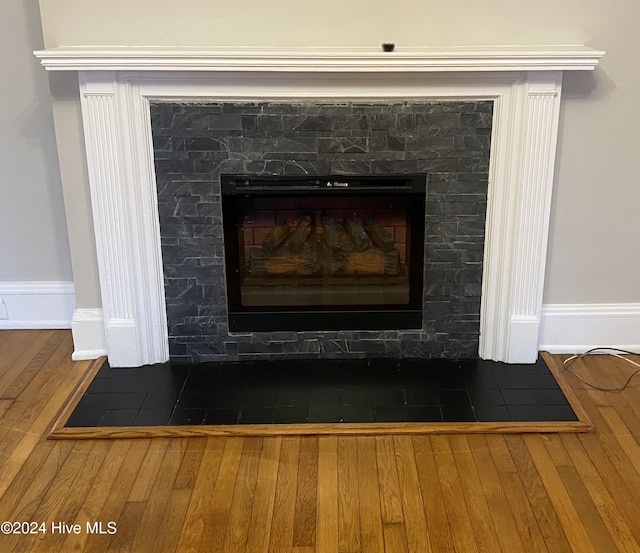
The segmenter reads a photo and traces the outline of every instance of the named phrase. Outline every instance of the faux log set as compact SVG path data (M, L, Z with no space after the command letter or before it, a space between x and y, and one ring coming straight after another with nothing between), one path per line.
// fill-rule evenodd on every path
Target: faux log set
M277 225L268 232L263 241L261 249L256 248L250 249L248 273L253 276L312 275L386 275L395 276L401 272L400 253L391 234L374 220L365 220L362 224L352 218L345 218L342 223L329 216L322 217L322 233L314 227L314 216L308 215L301 218L293 230L285 223Z

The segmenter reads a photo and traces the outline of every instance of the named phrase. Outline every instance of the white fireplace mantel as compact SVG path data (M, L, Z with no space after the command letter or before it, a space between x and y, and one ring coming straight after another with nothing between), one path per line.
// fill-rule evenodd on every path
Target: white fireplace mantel
M479 355L483 358L515 363L535 361L537 356L561 90L562 74L568 70L593 70L604 53L579 46L519 47L508 46L384 52L365 49L250 50L173 48L56 48L35 52L47 70L78 71L108 354L112 366L136 366L168 360L168 341L149 105L153 100L205 101L279 101L494 100L489 181Z
M336 72L365 71L401 72L445 72L536 71L593 70L604 52L580 46L482 46L484 47L432 48L427 51L399 48L391 52L366 48L310 48L291 50L268 48L199 49L187 47L59 47L35 52L47 70L66 71L93 71L97 70L132 71L224 71L243 72L288 71Z

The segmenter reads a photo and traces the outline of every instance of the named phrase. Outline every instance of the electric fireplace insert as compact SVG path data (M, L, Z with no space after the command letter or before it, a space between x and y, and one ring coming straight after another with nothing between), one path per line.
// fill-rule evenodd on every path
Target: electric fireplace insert
M267 331L419 329L422 325L422 311L426 175L356 176L267 176L221 175L229 331Z

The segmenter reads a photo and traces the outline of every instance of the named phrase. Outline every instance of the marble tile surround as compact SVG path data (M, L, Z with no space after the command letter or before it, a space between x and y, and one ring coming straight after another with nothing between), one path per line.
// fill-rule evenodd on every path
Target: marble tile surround
M197 104L153 103L152 120L171 360L178 362L201 362L223 360L300 357L477 357L492 102L453 102L315 104L293 103L217 103ZM226 318L224 261L219 175L223 173L278 174L384 174L419 173L428 175L428 191L425 227L424 319L422 329L408 330L317 332L228 333Z

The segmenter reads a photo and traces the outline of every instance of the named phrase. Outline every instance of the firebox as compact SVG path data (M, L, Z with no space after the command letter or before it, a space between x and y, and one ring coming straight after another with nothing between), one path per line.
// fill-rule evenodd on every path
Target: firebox
M423 313L424 231L425 221L426 175L324 176L267 176L221 175L229 327L231 331L373 330L421 328Z

